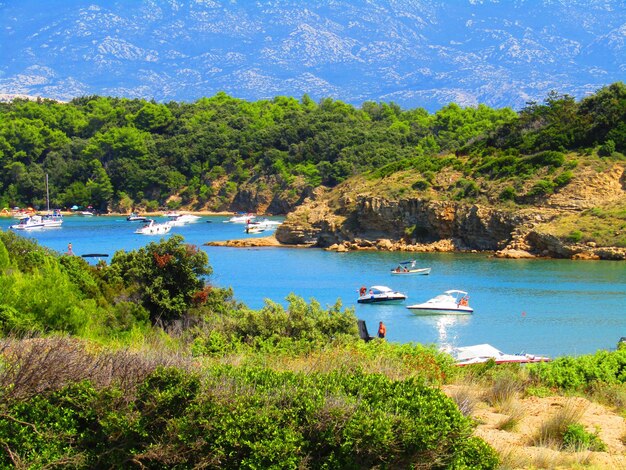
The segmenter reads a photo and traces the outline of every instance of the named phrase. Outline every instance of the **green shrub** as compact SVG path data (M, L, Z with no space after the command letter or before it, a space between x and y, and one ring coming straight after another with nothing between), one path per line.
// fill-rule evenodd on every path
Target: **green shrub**
M555 177L553 181L556 186L557 187L561 187L566 185L571 181L573 177L573 173L572 172L568 170L561 173L557 176Z
M565 161L565 157L562 152L550 150L551 151L544 151L536 154L528 158L528 160L535 168L544 167L550 167L555 168L559 167L563 165Z
M430 183L426 180L425 179L421 179L419 180L418 180L412 184L412 189L420 191L424 191L428 189L430 187Z
M616 145L614 141L610 139L609 139L602 145L601 146L598 151L598 155L602 157L608 157L612 155L616 150Z
M538 180L532 187L528 192L528 196L534 197L547 195L553 193L555 186L553 182L546 180Z
M548 363L529 364L528 370L533 378L548 387L554 387L564 390L586 390L595 382L607 384L621 384L626 383L626 349L609 352L605 351L599 351L592 355L584 355L577 357L566 356L558 358Z
M567 426L566 430L562 437L563 441L563 446L567 449L574 451L579 451L588 450L592 451L603 452L607 450L607 446L599 437L597 433L591 433L585 430L582 424L574 423Z
M499 198L502 201L510 201L514 200L516 196L516 192L514 188L510 186L506 186L500 193Z
M577 243L581 241L583 237L583 233L579 230L572 230L567 237L568 242Z

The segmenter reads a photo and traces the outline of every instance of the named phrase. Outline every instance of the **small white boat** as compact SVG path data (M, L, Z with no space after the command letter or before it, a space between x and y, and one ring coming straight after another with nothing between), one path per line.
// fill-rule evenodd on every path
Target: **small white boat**
M146 224L142 227L133 232L137 234L150 235L159 235L168 233L172 227L168 222L162 223L155 223L153 219L148 219Z
M423 268L417 268L416 264L416 260L407 261L399 263L397 267L391 271L391 275L428 275L431 271L431 267Z
M138 221L143 222L147 221L147 217L143 216L139 216L137 213L133 212L125 219L128 221L133 222Z
M253 234L257 233L261 233L267 230L273 230L277 228L282 222L265 219L253 219L247 223L244 232Z
M423 303L407 306L406 308L413 310L415 314L423 314L427 315L438 314L450 314L457 315L472 314L473 310L469 305L469 297L467 292L456 290L449 290Z
M44 224L42 216L38 215L33 215L21 218L18 224L9 225L12 230L29 230L45 228L45 224Z
M456 347L443 350L452 355L456 362L456 365L461 366L484 363L492 359L496 364L511 363L525 363L548 362L552 359L548 357L524 353L516 354L507 354L488 344L481 344L477 345L464 347Z
M398 303L406 300L407 296L386 286L376 285L378 286L371 286L369 289L362 287L359 292L359 296L357 300L358 303Z
M61 227L63 222L63 218L61 213L57 210L53 211L55 212L45 214L41 216L45 227Z
M248 214L239 214L232 217L225 221L223 222L228 223L237 223L246 224L250 222L255 218L255 214L251 213L246 213Z
M169 213L164 214L167 218L169 223L173 226L182 226L191 223L196 222L201 217L189 214Z

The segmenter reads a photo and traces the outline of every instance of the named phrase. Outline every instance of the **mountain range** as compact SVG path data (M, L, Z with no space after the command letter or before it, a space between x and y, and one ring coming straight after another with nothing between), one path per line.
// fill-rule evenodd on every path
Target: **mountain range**
M0 0L0 93L7 97L25 95L64 100L92 94L169 101L191 101L223 91L234 97L250 100L269 99L281 95L300 97L306 94L316 100L331 97L357 106L366 101L394 102L405 108L422 107L432 112L454 101L461 106L524 107L528 101L543 101L551 90L581 98L612 82L623 80L626 70L626 5L623 0L306 0L112 0Z

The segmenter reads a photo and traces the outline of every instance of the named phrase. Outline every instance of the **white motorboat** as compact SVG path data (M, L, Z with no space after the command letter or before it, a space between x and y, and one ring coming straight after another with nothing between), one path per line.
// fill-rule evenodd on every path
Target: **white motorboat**
M406 306L407 308L413 310L415 314L423 314L427 315L438 314L448 314L457 315L472 314L473 310L469 305L469 297L467 292L456 290L449 290L423 303Z
M250 222L255 218L255 214L251 213L241 214L241 213L229 218L229 219L223 222L228 223L237 223L246 224Z
M190 214L166 213L165 215L167 218L169 223L173 226L182 226L191 223L196 222L201 217Z
M147 217L138 215L137 213L133 212L126 218L127 221L134 222L136 221L143 222L147 221Z
M443 350L452 355L456 362L456 365L461 366L484 363L492 359L496 364L509 363L525 363L548 362L552 359L548 357L524 353L516 354L507 354L488 344L481 344L477 345L464 347L454 347Z
M376 285L378 286L372 286L368 289L363 286L359 291L359 296L357 300L358 303L398 303L406 300L407 296L386 286Z
M12 230L29 230L45 228L46 226L43 221L43 217L39 215L30 215L32 216L22 217L18 224L9 225Z
M391 270L391 275L428 275L431 271L431 267L423 268L418 268L416 265L416 260L407 261L399 263L395 269Z
M137 234L150 235L159 235L168 233L171 230L172 226L169 222L161 223L155 223L155 221L151 219L148 219L146 224L142 227L133 232Z
M273 230L277 228L282 222L265 219L253 219L247 223L244 232L253 234L257 233L261 233L267 230Z
M59 210L56 210L51 213L48 213L41 216L45 227L61 227L63 222L63 217Z

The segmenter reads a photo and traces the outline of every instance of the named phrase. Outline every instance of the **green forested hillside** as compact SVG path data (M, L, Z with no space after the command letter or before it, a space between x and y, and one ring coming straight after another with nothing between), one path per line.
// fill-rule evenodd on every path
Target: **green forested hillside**
M243 184L273 192L290 191L294 201L307 189L321 185L333 186L354 174L384 168L384 173L411 166L429 175L444 166L456 164L449 154L469 155L472 171L497 177L545 163L545 156L532 157L539 152L575 149L608 157L626 151L626 85L617 82L578 102L571 97L552 94L541 104L531 103L518 114L510 109L494 110L482 105L475 108L462 108L452 104L431 115L423 109L403 110L393 103L364 103L360 109L328 98L316 104L305 95L301 100L284 97L250 103L221 94L191 103L159 103L106 97L82 97L68 103L17 100L0 105L0 206L45 205L45 174L49 174L52 207L90 204L99 209L128 210L136 205L152 209L165 206L172 195L181 196L168 203L199 209L229 209Z

